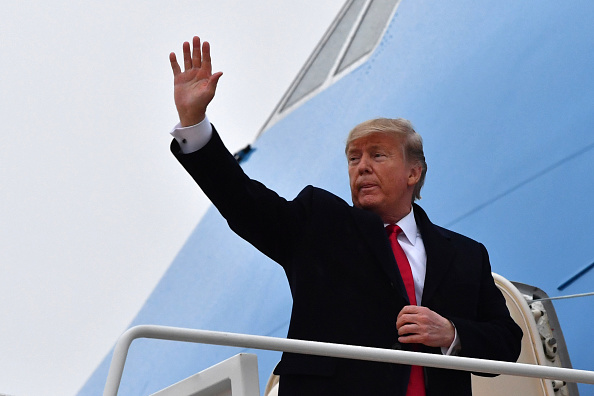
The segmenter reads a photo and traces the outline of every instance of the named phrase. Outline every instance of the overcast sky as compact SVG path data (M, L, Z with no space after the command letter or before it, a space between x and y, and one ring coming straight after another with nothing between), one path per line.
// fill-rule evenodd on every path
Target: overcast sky
M209 0L147 2L112 0L93 2L23 0L0 5L1 118L0 151L1 202L0 254L2 269L0 280L0 395L74 395L127 327L198 222L208 203L169 152L169 130L178 121L172 98L172 76L167 55L174 50L180 58L182 42L197 34L211 42L214 70L223 72L217 95L208 112L232 152L251 142L345 1L341 0L302 0L298 2Z

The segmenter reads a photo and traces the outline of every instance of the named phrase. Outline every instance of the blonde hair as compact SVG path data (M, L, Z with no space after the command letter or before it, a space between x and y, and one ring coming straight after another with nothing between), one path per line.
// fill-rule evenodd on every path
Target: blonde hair
M403 144L404 155L407 162L421 165L422 169L421 176L414 189L412 200L421 199L420 191L423 186L427 170L427 166L423 150L423 143L422 138L414 129L412 123L408 120L401 118L394 119L382 118L378 118L363 122L353 128L348 134L345 147L345 153L347 152L350 145L353 141L373 133L384 133L395 137Z

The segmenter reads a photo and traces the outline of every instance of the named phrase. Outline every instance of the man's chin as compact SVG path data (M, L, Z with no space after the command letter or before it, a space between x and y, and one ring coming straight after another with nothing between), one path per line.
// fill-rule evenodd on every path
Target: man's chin
M370 211L375 212L379 206L377 201L368 199L364 199L366 200L360 200L356 203L353 205L358 208Z

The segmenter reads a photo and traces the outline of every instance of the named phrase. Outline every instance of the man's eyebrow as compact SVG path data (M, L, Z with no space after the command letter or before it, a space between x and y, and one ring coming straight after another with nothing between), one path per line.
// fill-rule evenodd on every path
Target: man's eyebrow
M375 151L380 150L389 151L389 147L385 145L381 144L372 144L374 145L369 145L364 148L366 149L364 149L357 147L352 147L348 148L346 152L347 154L356 152L369 151Z

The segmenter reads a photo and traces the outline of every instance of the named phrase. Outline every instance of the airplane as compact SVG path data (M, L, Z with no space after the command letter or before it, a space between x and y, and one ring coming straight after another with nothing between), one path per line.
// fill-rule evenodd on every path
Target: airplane
M428 172L420 203L435 223L481 241L488 248L493 271L514 282L525 293L545 298L561 325L568 365L586 370L594 368L594 346L589 340L594 322L594 243L593 167L594 159L594 47L593 35L594 4L589 2L553 2L483 1L436 2L389 0L348 0L253 142L236 156L247 173L290 200L308 183L322 187L350 202L344 147L346 133L361 121L380 116L409 118L424 138ZM152 324L281 337L286 337L291 307L291 296L283 270L230 231L222 216L212 206L196 227L130 326ZM237 354L239 349L138 339L131 348L120 387L120 394L150 394ZM78 394L95 395L102 391L112 355L110 351ZM249 350L257 355L262 390L281 353ZM577 384L564 391L568 394L594 394L594 385Z

